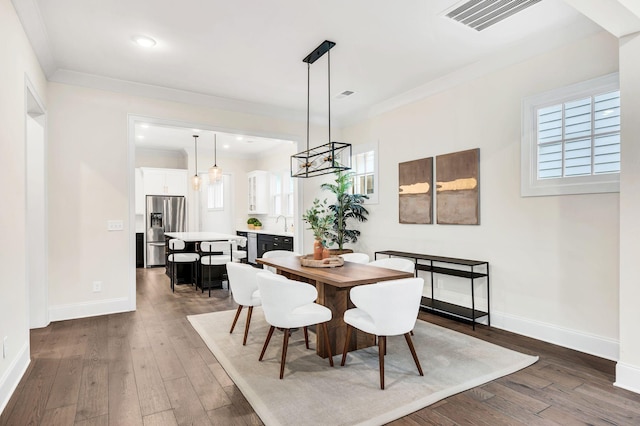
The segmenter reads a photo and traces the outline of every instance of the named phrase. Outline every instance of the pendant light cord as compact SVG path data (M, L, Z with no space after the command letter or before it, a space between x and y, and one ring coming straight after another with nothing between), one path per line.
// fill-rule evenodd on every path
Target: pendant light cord
M198 173L197 158L197 140L198 136L196 135L194 135L195 147L195 174L197 177Z
M309 150L309 145L310 123L309 124L310 117L310 63L307 63L308 70L307 75L308 73L307 92L307 125L306 129L307 135L306 133L307 139L307 153Z
M218 134L214 133L214 167L217 167L217 135Z
M330 50L327 52L328 56L328 63L327 61L328 67L328 141L330 144L331 140L331 88L330 90L331 85L330 76L331 72L330 67Z

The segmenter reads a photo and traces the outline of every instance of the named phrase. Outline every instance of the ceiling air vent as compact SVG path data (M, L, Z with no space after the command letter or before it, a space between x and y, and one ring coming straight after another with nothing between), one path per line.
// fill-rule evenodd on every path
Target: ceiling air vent
M478 31L481 31L541 1L542 0L470 0L458 7L447 13L446 16L465 25Z

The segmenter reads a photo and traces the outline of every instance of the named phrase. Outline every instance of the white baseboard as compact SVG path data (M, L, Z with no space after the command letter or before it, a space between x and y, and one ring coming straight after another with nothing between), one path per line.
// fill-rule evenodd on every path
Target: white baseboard
M8 368L0 379L0 414L2 413L14 392L27 369L30 363L30 354L29 345L27 341L23 346L16 357L11 363Z
M49 317L50 321L57 321L96 316L132 311L130 306L130 302L128 298L118 298L116 299L102 300L63 305L51 306L49 309Z
M561 327L551 324L511 315L493 311L491 314L491 326L568 348L603 358L615 361L619 360L619 341L571 329Z
M616 380L613 385L636 393L640 393L640 368L632 365L621 362L618 362L616 366Z

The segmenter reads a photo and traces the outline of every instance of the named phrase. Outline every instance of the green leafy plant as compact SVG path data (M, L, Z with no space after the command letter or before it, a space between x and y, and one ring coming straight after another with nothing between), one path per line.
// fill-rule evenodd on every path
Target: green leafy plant
M329 233L329 237L332 242L337 244L339 250L343 250L346 243L355 243L361 234L359 230L347 228L349 220L354 220L358 222L364 222L368 220L367 216L369 212L363 205L364 201L369 198L366 194L352 194L351 191L353 173L343 173L337 170L336 175L335 183L326 183L321 185L321 189L331 191L336 197L336 202L327 207L332 211L334 218L332 228Z
M247 220L247 224L249 225L258 226L258 227L263 225L262 224L259 219L252 217Z
M305 222L309 224L309 228L313 232L315 239L321 241L323 246L327 247L327 237L330 236L329 230L332 228L334 220L334 215L327 205L327 199L323 200L322 202L316 198L313 202L312 207L305 212L302 217Z

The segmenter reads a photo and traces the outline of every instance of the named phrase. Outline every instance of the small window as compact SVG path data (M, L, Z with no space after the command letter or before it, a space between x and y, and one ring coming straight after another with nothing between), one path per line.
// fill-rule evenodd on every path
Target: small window
M377 144L365 144L361 145L353 145L353 151L351 163L352 167L350 171L353 175L352 184L352 193L358 193L368 195L369 199L364 202L367 204L374 204L378 202L377 175L378 166L377 165Z
M270 180L270 191L271 205L270 209L272 217L281 215L288 216L293 216L294 212L293 208L294 204L294 182L290 175L289 171L285 171L278 173L272 173Z
M617 192L620 172L620 97L617 74L606 76L525 99L523 103L522 179L521 191L523 196L551 195L608 192Z
M207 206L208 210L224 210L224 191L223 178L212 184L211 183L207 185Z

